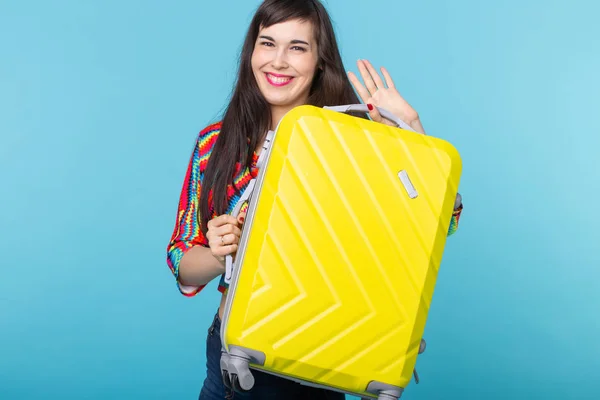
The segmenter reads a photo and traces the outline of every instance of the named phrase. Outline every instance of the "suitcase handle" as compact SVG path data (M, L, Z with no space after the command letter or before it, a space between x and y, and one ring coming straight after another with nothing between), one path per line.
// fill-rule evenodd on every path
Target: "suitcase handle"
M252 179L242 194L239 200L233 210L231 215L237 218L245 202L249 201L251 195L253 191L255 185L256 179ZM224 279L225 283L229 285L231 281L233 274L233 258L231 254L225 256L226 263L225 268L225 275Z
M231 213L231 215L237 218L245 202L249 202L253 192L256 182L256 178L251 180L239 199ZM261 169L267 157L267 153L269 149L275 133L274 131L268 131L262 147L263 147L257 162L257 168ZM225 271L224 282L229 285L233 276L234 264L233 256L228 254L225 258L226 265L225 266Z
M328 106L322 107L325 109L345 113L353 111L359 112L363 112L368 113L369 111L367 105L363 104L352 104L350 105L332 106ZM403 121L390 112L382 108L378 107L377 108L381 116L395 123L398 127L415 132L420 133L416 131ZM454 208L455 210L459 208L462 203L462 197L458 192L455 201Z
M332 106L328 106L322 107L325 109L345 113L353 111L360 112L364 112L368 114L369 110L366 104L352 104L350 105ZM415 132L415 130L399 118L392 113L380 107L376 107L382 117L387 119L395 123L398 127Z

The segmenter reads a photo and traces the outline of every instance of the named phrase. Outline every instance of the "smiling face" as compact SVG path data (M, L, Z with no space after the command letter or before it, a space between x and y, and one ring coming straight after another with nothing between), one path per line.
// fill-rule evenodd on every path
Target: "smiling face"
M260 91L271 106L274 114L282 114L299 105L305 104L308 98L312 82L317 68L318 56L317 48L312 23L298 20L292 20L260 29L255 45L251 60L252 70Z

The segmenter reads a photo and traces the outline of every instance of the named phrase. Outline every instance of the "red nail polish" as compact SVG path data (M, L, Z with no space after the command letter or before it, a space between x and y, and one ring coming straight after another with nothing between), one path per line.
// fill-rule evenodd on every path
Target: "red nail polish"
M369 104L367 104L367 106L370 112L371 111L373 110L373 105Z

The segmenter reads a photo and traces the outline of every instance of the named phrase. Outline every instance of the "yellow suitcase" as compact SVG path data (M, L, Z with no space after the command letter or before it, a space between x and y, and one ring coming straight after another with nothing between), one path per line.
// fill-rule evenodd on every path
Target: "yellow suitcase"
M235 262L229 256L227 280L229 286L221 331L223 346L221 366L226 385L238 391L250 390L254 382L252 370L259 370L303 383L365 398L398 399L411 380L418 354L424 350L422 338L458 189L462 166L458 151L447 141L417 133L382 108L380 113L400 126L393 127L349 115L348 111L366 111L364 104L335 107L299 106L285 115L275 132L270 132L268 146L262 153L260 173L238 204L248 200L247 216Z

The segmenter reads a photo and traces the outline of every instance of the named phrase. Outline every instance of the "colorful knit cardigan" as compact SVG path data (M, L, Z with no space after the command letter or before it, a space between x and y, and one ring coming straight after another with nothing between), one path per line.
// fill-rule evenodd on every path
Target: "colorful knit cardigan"
M193 296L200 292L206 285L198 287L183 286L179 281L179 266L184 253L195 246L209 247L208 242L201 230L198 217L199 200L204 172L221 127L221 123L216 123L205 128L199 134L186 173L179 201L175 226L172 236L167 248L167 263L176 280L179 290L185 296ZM227 213L231 213L239 199L241 194L251 180L257 176L258 172L256 165L258 158L255 152L251 167L242 168L240 163L237 164L233 182L228 188L228 208ZM449 227L448 235L454 234L457 230L462 208L462 204L458 209L454 210ZM222 275L218 288L221 293L226 293L227 288ZM211 207L211 214L216 215Z

